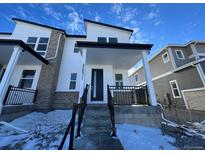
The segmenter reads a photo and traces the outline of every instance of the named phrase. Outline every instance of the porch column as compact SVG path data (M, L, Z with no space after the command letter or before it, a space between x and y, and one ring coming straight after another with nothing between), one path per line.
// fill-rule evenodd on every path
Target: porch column
M2 79L0 83L0 115L1 115L3 104L4 98L6 94L9 84L12 74L14 70L14 68L19 58L20 54L22 50L21 51L20 47L16 46L13 48L13 52L11 56L7 66L4 74Z
M142 53L143 59L143 63L144 69L146 80L148 91L149 97L149 101L152 106L157 106L157 102L156 95L153 84L152 79L151 73L148 62L147 57L147 51L143 51Z

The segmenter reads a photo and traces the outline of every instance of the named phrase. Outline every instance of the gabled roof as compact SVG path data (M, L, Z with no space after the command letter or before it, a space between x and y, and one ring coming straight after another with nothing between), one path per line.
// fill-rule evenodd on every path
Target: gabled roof
M76 44L78 47L96 48L112 48L125 49L129 49L144 50L149 50L151 49L153 45L151 44L143 44L127 43L106 43L108 42L104 43L100 42L82 41L77 41Z
M44 58L34 50L31 48L25 43L21 40L11 39L0 39L0 45L16 45L20 46L23 50L24 51L26 51L33 55L33 56L37 58L41 61L46 64L49 64L48 60L47 60Z
M130 32L132 33L133 31L134 30L125 28L112 25L103 23L102 22L98 22L86 19L84 19L84 22L88 22L96 24L105 26L118 29Z

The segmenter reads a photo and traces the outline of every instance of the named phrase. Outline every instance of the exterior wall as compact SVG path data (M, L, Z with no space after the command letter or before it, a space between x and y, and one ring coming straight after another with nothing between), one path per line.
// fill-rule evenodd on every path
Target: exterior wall
M80 82L82 78L82 77L83 58L80 53L74 53L74 46L76 41L83 40L82 38L67 38L65 42L65 46L64 48L63 55L61 63L60 69L57 86L56 91L59 92L76 92L80 91L80 86L81 86ZM70 78L71 73L77 73L77 78L76 89L74 90L69 90L69 86Z
M91 79L92 69L103 69L103 101L97 102L96 103L107 103L107 85L113 85L114 81L113 83L113 69L112 65L86 65L86 71L85 80L85 84L87 84L91 85ZM88 95L88 103L91 103L91 88L89 88ZM92 101L92 103L95 103L95 102Z
M100 37L116 37L118 38L118 42L125 43L129 43L130 40L131 32L126 31L122 30L118 30L118 29L105 26L99 25L100 24L87 23L86 25L87 37L87 41L97 41L97 38Z
M194 88L203 87L203 83L201 81L200 77L196 68L194 67L190 67L186 69L185 69L162 78L154 81L154 87L156 91L157 95L157 98L160 103L167 105L168 104L165 104L164 100L166 97L164 96L168 93L170 94L172 102L177 104L176 105L179 107L185 108L185 104L182 95L181 90L190 89ZM170 83L168 83L172 80L176 80L181 94L181 98L174 98L171 90Z
M188 47L171 47L171 48L175 62L177 67L179 67L195 60L196 60L195 57L191 58L188 57L191 56L193 53L190 47L191 46L186 46ZM184 55L185 59L178 59L176 54L175 50L182 50L182 51Z
M203 88L201 89L192 89L183 91L184 98L186 103L187 107L188 108L192 110L201 110L205 111L205 89Z
M53 54L57 51L57 55L55 59L49 60L49 64L48 65L44 65L42 66L42 70L40 74L40 78L38 82L37 88L38 90L38 94L36 99L36 103L37 107L41 108L45 108L52 107L54 98L55 92L57 85L59 71L62 58L63 50L64 48L65 38L63 34L60 40L59 46L58 50L57 48L58 44L58 41L57 41L62 32L56 31L57 30L52 30L52 32L48 48L47 55L55 55ZM50 58L48 57L46 56L46 58Z
M16 65L14 69L14 71L11 78L9 85L16 86L14 87L18 87L22 74L23 70L36 70L33 82L31 89L35 89L37 88L37 84L39 79L39 77L41 70L41 65ZM3 68L6 68L6 65L4 65Z
M205 61L204 61L200 63L202 69L204 73L204 77L205 75Z
M198 53L204 53L205 55L205 43L201 44L203 43L199 43L195 45L195 47Z
M0 34L0 38L3 39L7 39L11 37L11 35Z

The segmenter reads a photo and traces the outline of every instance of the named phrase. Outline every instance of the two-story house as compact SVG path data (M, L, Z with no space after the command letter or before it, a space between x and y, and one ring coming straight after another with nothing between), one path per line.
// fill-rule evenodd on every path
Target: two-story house
M149 66L147 62L147 53L151 48L153 44L142 44L130 43L130 38L132 34L133 30L125 28L89 20L84 20L85 25L86 35L71 35L66 33L65 30L50 26L24 20L13 18L15 23L15 27L12 33L0 33L0 74L1 78L0 87L0 98L1 106L21 105L22 106L35 104L35 108L40 108L44 109L51 108L68 108L73 103L79 102L86 84L90 85L88 93L88 103L93 104L103 104L107 103L109 86L113 86L117 92L122 92L125 86L131 86L128 74L128 70L141 59L143 59L147 84L147 89L149 96L149 104L155 106L157 105L155 93L150 74ZM134 91L131 89L125 89L129 92Z
M152 75L152 78L156 92L158 101L165 105L175 105L179 108L185 108L193 110L205 110L205 41L191 41L183 45L168 45L162 49L155 55L151 59L150 57L149 63ZM145 78L143 72L143 66L136 69L136 70L130 77L132 84L137 85L145 85L146 83Z

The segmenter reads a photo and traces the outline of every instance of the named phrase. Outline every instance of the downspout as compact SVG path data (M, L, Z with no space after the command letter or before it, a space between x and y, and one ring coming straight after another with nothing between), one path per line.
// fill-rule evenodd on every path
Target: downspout
M57 57L57 55L60 43L60 40L62 36L62 33L61 33L58 38L58 42L56 50L55 55L56 56L47 58L47 60L50 60L58 58Z

